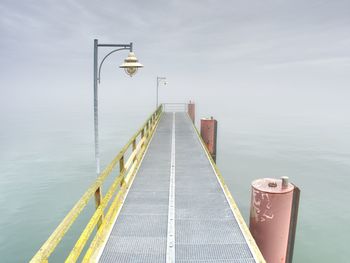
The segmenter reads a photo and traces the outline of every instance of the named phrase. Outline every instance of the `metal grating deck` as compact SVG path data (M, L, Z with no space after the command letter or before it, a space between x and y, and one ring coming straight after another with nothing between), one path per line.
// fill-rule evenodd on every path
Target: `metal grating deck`
M197 135L187 115L183 114L177 114L176 123L176 197L175 216L176 262L255 262L248 246L237 222L234 216L208 159L201 145Z
M165 113L164 112L148 150L132 185L100 258L100 262L164 262L168 261L183 262L242 262L246 263L255 262L249 247L235 218L227 200L189 118L186 113L176 113ZM169 235L168 231L169 195L169 186L173 187L176 199L169 204L175 204L175 257L171 261L167 255L167 240L174 237ZM175 165L174 184L170 184L171 168L172 161ZM172 146L175 154L175 159L171 159ZM173 133L173 121L175 121L175 133Z

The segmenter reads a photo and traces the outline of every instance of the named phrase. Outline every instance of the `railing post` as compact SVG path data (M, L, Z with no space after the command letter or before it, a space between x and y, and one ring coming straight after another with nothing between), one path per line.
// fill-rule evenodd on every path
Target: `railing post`
M134 139L132 143L132 147L133 153L136 149L136 139ZM137 154L135 152L135 157L133 158L133 162L135 162Z
M134 152L136 148L136 139L134 139L132 143L132 148Z
M97 210L100 205L102 200L101 187L98 187L96 191L95 192L94 197L95 195L95 209ZM103 218L103 212L97 224L97 228L98 230L100 226L101 226Z
M120 181L120 186L122 186L124 182L124 155L120 158L119 163L120 173L122 176L121 183Z

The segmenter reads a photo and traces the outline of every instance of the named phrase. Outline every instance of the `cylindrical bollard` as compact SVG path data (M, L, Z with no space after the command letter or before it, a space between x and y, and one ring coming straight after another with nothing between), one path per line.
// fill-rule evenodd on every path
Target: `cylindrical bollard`
M209 151L214 161L216 162L216 156L217 136L217 122L212 116L210 119L204 118L201 119L201 126L200 130L201 132L201 136Z
M190 101L188 105L188 113L193 123L195 123L195 105L194 103Z
M292 259L297 218L300 192L299 188L288 182L288 177L283 177L280 179L265 178L256 180L252 182L251 208L250 213L250 230L267 263L291 263Z

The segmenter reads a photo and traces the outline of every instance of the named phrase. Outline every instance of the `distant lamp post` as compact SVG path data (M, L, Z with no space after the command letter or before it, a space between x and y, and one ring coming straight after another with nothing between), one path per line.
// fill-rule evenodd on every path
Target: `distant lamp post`
M168 84L167 83L166 77L158 77L157 75L157 79L156 94L156 108L158 108L158 96L159 84L162 83L163 83L164 86Z
M97 38L94 41L94 124L95 146L96 172L98 176L100 173L100 164L99 141L98 118L98 83L100 83L101 77L101 72L102 66L107 57L114 53L118 51L125 50L129 50L129 54L122 65L120 65L130 77L136 73L138 69L143 67L143 65L139 63L133 51L133 43L125 44L99 44ZM115 48L104 57L101 61L101 63L98 62L98 47L111 47Z

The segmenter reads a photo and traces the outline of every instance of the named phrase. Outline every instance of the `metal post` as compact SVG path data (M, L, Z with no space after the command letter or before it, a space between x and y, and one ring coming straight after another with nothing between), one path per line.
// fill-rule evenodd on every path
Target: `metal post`
M94 127L95 145L95 149L96 171L98 177L100 173L100 161L99 151L98 130L98 82L97 84L98 79L97 74L98 76L98 41L96 38L94 41ZM100 206L102 197L101 194L101 188L99 187L96 191L94 195L95 195L95 205L96 209ZM98 229L102 223L103 218L103 214L99 220L97 225Z
M158 96L159 92L159 83L162 81L164 81L165 85L166 83L166 77L158 77L157 75L157 79L156 92L156 110L158 107L158 99L159 101L158 97L160 96Z
M159 78L157 77L156 93L156 108L158 108L158 90L159 82Z
M100 164L99 147L99 143L98 124L98 76L97 78L98 70L98 41L96 38L94 41L94 125L95 153L96 169L97 177L100 173Z
M97 176L101 175L100 174L100 163L99 140L98 117L98 84L100 80L101 69L103 64L107 57L116 52L121 50L125 50L129 49L131 53L133 50L133 43L127 44L98 44L98 40L94 38L94 63L93 68L94 80L93 78L94 84L94 130L95 150L96 172ZM98 47L111 47L118 48L113 50L106 55L105 55L100 64L99 65L98 58ZM97 187L95 194L95 202L96 210L100 206L102 199L101 187ZM103 213L100 218L98 224L98 228L101 224L103 219ZM122 163L121 166L124 167L124 163ZM122 162L124 161L122 157Z
M94 124L95 146L95 151L96 169L97 177L100 173L100 161L99 144L99 140L98 117L98 84L100 80L100 77L102 66L107 57L116 52L121 50L125 50L129 49L131 53L133 50L133 43L127 44L98 44L98 40L94 38ZM98 62L98 47L117 47L117 49L115 49L108 53L102 60L100 64Z

